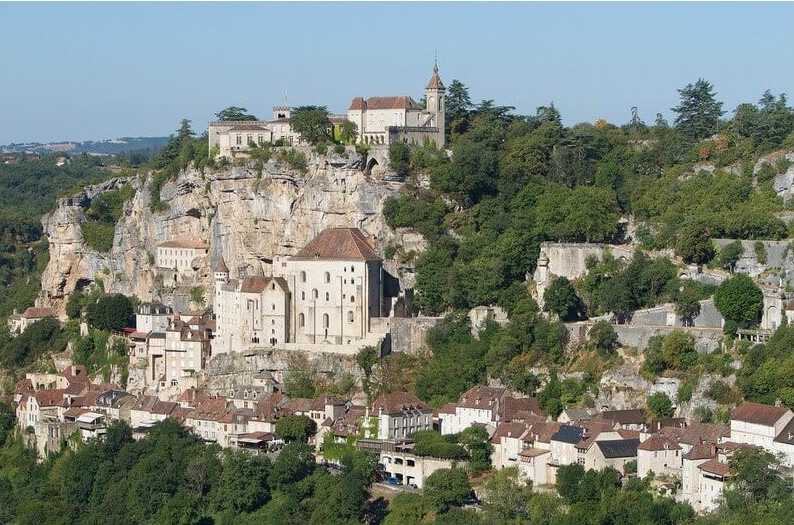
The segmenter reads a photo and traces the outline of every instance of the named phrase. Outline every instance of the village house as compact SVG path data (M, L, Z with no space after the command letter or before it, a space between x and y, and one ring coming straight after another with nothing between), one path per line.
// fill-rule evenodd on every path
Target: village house
M789 466L794 466L794 457L790 443L794 437L792 420L794 420L794 412L782 406L772 406L749 402L744 402L738 406L731 412L730 431L730 441L758 446L775 453L780 453L784 455L784 462Z
M410 437L414 432L433 429L432 410L414 395L407 392L393 392L379 395L371 404L369 411L369 419L376 418L377 435L370 435L366 437L384 440Z
M206 257L208 253L209 247L207 243L199 239L173 239L158 244L156 252L156 265L166 284L176 284L186 280L192 280L195 275L195 267L194 263L196 259Z
M490 387L478 385L470 389L461 395L458 403L445 405L439 411L438 417L442 434L455 434L474 424L480 424L489 427L492 433L495 429L497 424L501 422L527 418L533 416L539 416L545 420L545 415L537 402L534 398L515 398L503 387Z
M424 456L419 456L413 453L413 442L396 440L385 443L380 453L379 462L386 477L395 479L398 484L423 489L426 479L437 470L454 468L458 462L447 459Z
M626 463L637 460L637 450L640 443L638 438L631 438L629 439L605 440L597 440L588 450L585 456L585 470L602 470L608 467L612 467L622 474L626 474L625 467Z
M7 322L10 334L14 336L19 335L25 331L28 327L38 321L49 318L58 319L54 310L50 308L29 307L21 314L17 314L15 309L13 314L9 317Z

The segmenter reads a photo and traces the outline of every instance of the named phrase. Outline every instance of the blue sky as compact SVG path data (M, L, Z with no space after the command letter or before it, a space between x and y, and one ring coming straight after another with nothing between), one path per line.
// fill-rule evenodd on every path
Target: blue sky
M365 4L98 4L0 4L0 144L15 141L82 140L147 135L164 135L175 129L180 118L190 118L200 130L215 112L228 105L243 105L256 114L267 115L287 90L290 105L324 104L334 111L344 111L353 96L421 95L437 49L442 78L448 83L455 77L468 85L473 99L491 98L530 114L539 105L554 101L568 124L604 118L619 124L628 120L634 104L647 122L676 103L676 89L702 76L714 83L728 110L743 101L756 101L765 88L794 95L794 3L752 4L509 3Z

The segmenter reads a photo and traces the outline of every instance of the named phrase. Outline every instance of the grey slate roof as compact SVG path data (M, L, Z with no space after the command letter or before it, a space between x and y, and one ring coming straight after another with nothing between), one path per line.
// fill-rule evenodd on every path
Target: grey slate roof
M559 430L559 431L552 435L551 439L557 441L572 444L578 443L581 439L584 433L584 428L572 425L562 425Z
M623 439L621 440L609 440L597 441L596 444L598 446L605 458L616 458L637 457L637 449L640 443L640 439Z

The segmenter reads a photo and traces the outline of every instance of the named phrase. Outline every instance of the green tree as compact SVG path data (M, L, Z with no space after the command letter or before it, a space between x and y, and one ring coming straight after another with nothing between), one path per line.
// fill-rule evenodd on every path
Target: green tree
M407 177L410 173L411 153L409 145L397 142L389 145L389 167L395 172L398 177L403 178Z
M219 121L255 121L257 120L256 116L247 113L247 109L243 107L234 106L230 106L214 114Z
M679 105L672 108L672 112L676 113L675 126L685 135L696 140L708 137L717 131L722 113L722 102L718 102L711 83L703 79L699 79L693 84L688 84L683 88L678 90L680 97Z
M603 320L599 320L593 325L588 334L589 341L601 356L608 356L612 354L618 345L618 337L613 326L610 322Z
M120 330L128 325L128 323L134 312L132 301L122 294L113 294L100 297L97 301L88 305L86 311L86 317L89 324L99 330L116 331Z
M783 501L791 496L792 484L790 477L784 474L780 461L775 455L763 449L755 448L739 449L730 457L729 464L735 474L729 483L726 497L729 507L748 507L756 503L769 500L774 501Z
M711 260L714 256L714 249L711 240L711 230L708 225L702 222L696 222L691 224L686 224L682 226L678 234L675 245L675 253L688 263L704 264Z
M648 412L653 418L658 419L668 418L672 416L674 412L674 408L670 399L664 392L657 392L648 396L646 400L646 404Z
M315 466L315 462L311 447L304 443L299 441L295 441L285 445L276 459L273 464L270 477L271 482L271 486L282 489L290 485L298 482L304 479L314 471Z
M395 498L390 501L388 508L388 513L383 521L383 525L421 525L424 517L430 510L427 502L422 495L404 492L400 492Z
M7 438L13 430L15 419L15 413L12 407L7 403L0 401L0 447L5 443Z
M562 321L572 321L577 319L581 316L582 304L574 287L568 279L564 277L556 277L544 292L544 311L556 313Z
M483 485L483 510L487 523L512 523L516 520L525 519L529 513L529 506L532 495L530 487L522 479L516 466L497 470Z
M461 134L465 132L468 128L468 121L470 112L473 106L468 89L463 83L455 78L448 87L445 99L446 105L446 116L449 123L449 129L452 133Z
M223 459L223 469L212 497L214 508L221 512L228 511L237 514L244 512L250 512L257 509L269 499L268 477L271 466L270 461L266 456L254 456L241 452L227 452Z
M424 495L433 508L440 512L445 512L454 506L461 506L469 496L472 490L467 476L465 470L458 468L441 469L434 472L425 480L424 489Z
M692 282L687 280L682 283L681 287L675 295L675 311L679 318L683 320L685 324L691 324L700 313L701 307L700 302L701 296L700 291L696 285Z
M742 328L756 324L760 318L763 302L763 294L747 274L736 274L719 285L714 296L715 305L726 320L733 321Z
M291 111L290 125L293 130L301 135L302 139L312 144L317 144L331 141L331 134L332 126L326 106L300 106Z
M378 363L379 359L378 350L372 346L364 346L356 355L356 363L363 372L364 376L362 380L362 387L367 396L371 396L371 379L374 366Z
M458 441L465 449L468 453L469 457L468 466L472 472L479 472L487 470L491 468L491 455L493 451L493 447L490 442L488 433L484 428L476 426L472 426L463 430L458 437Z
M316 424L309 417L300 415L288 415L279 418L276 423L275 430L275 435L287 442L294 442L292 441L306 442L310 436L316 432Z

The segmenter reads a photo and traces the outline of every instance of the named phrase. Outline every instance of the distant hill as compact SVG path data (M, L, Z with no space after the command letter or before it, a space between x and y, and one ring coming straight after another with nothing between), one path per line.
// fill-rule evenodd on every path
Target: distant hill
M93 141L75 142L69 141L45 143L13 143L6 145L0 145L0 153L37 153L42 154L58 152L73 154L79 154L86 153L92 155L114 155L138 151L159 151L167 142L169 137L123 137L116 139L108 139L100 141Z

